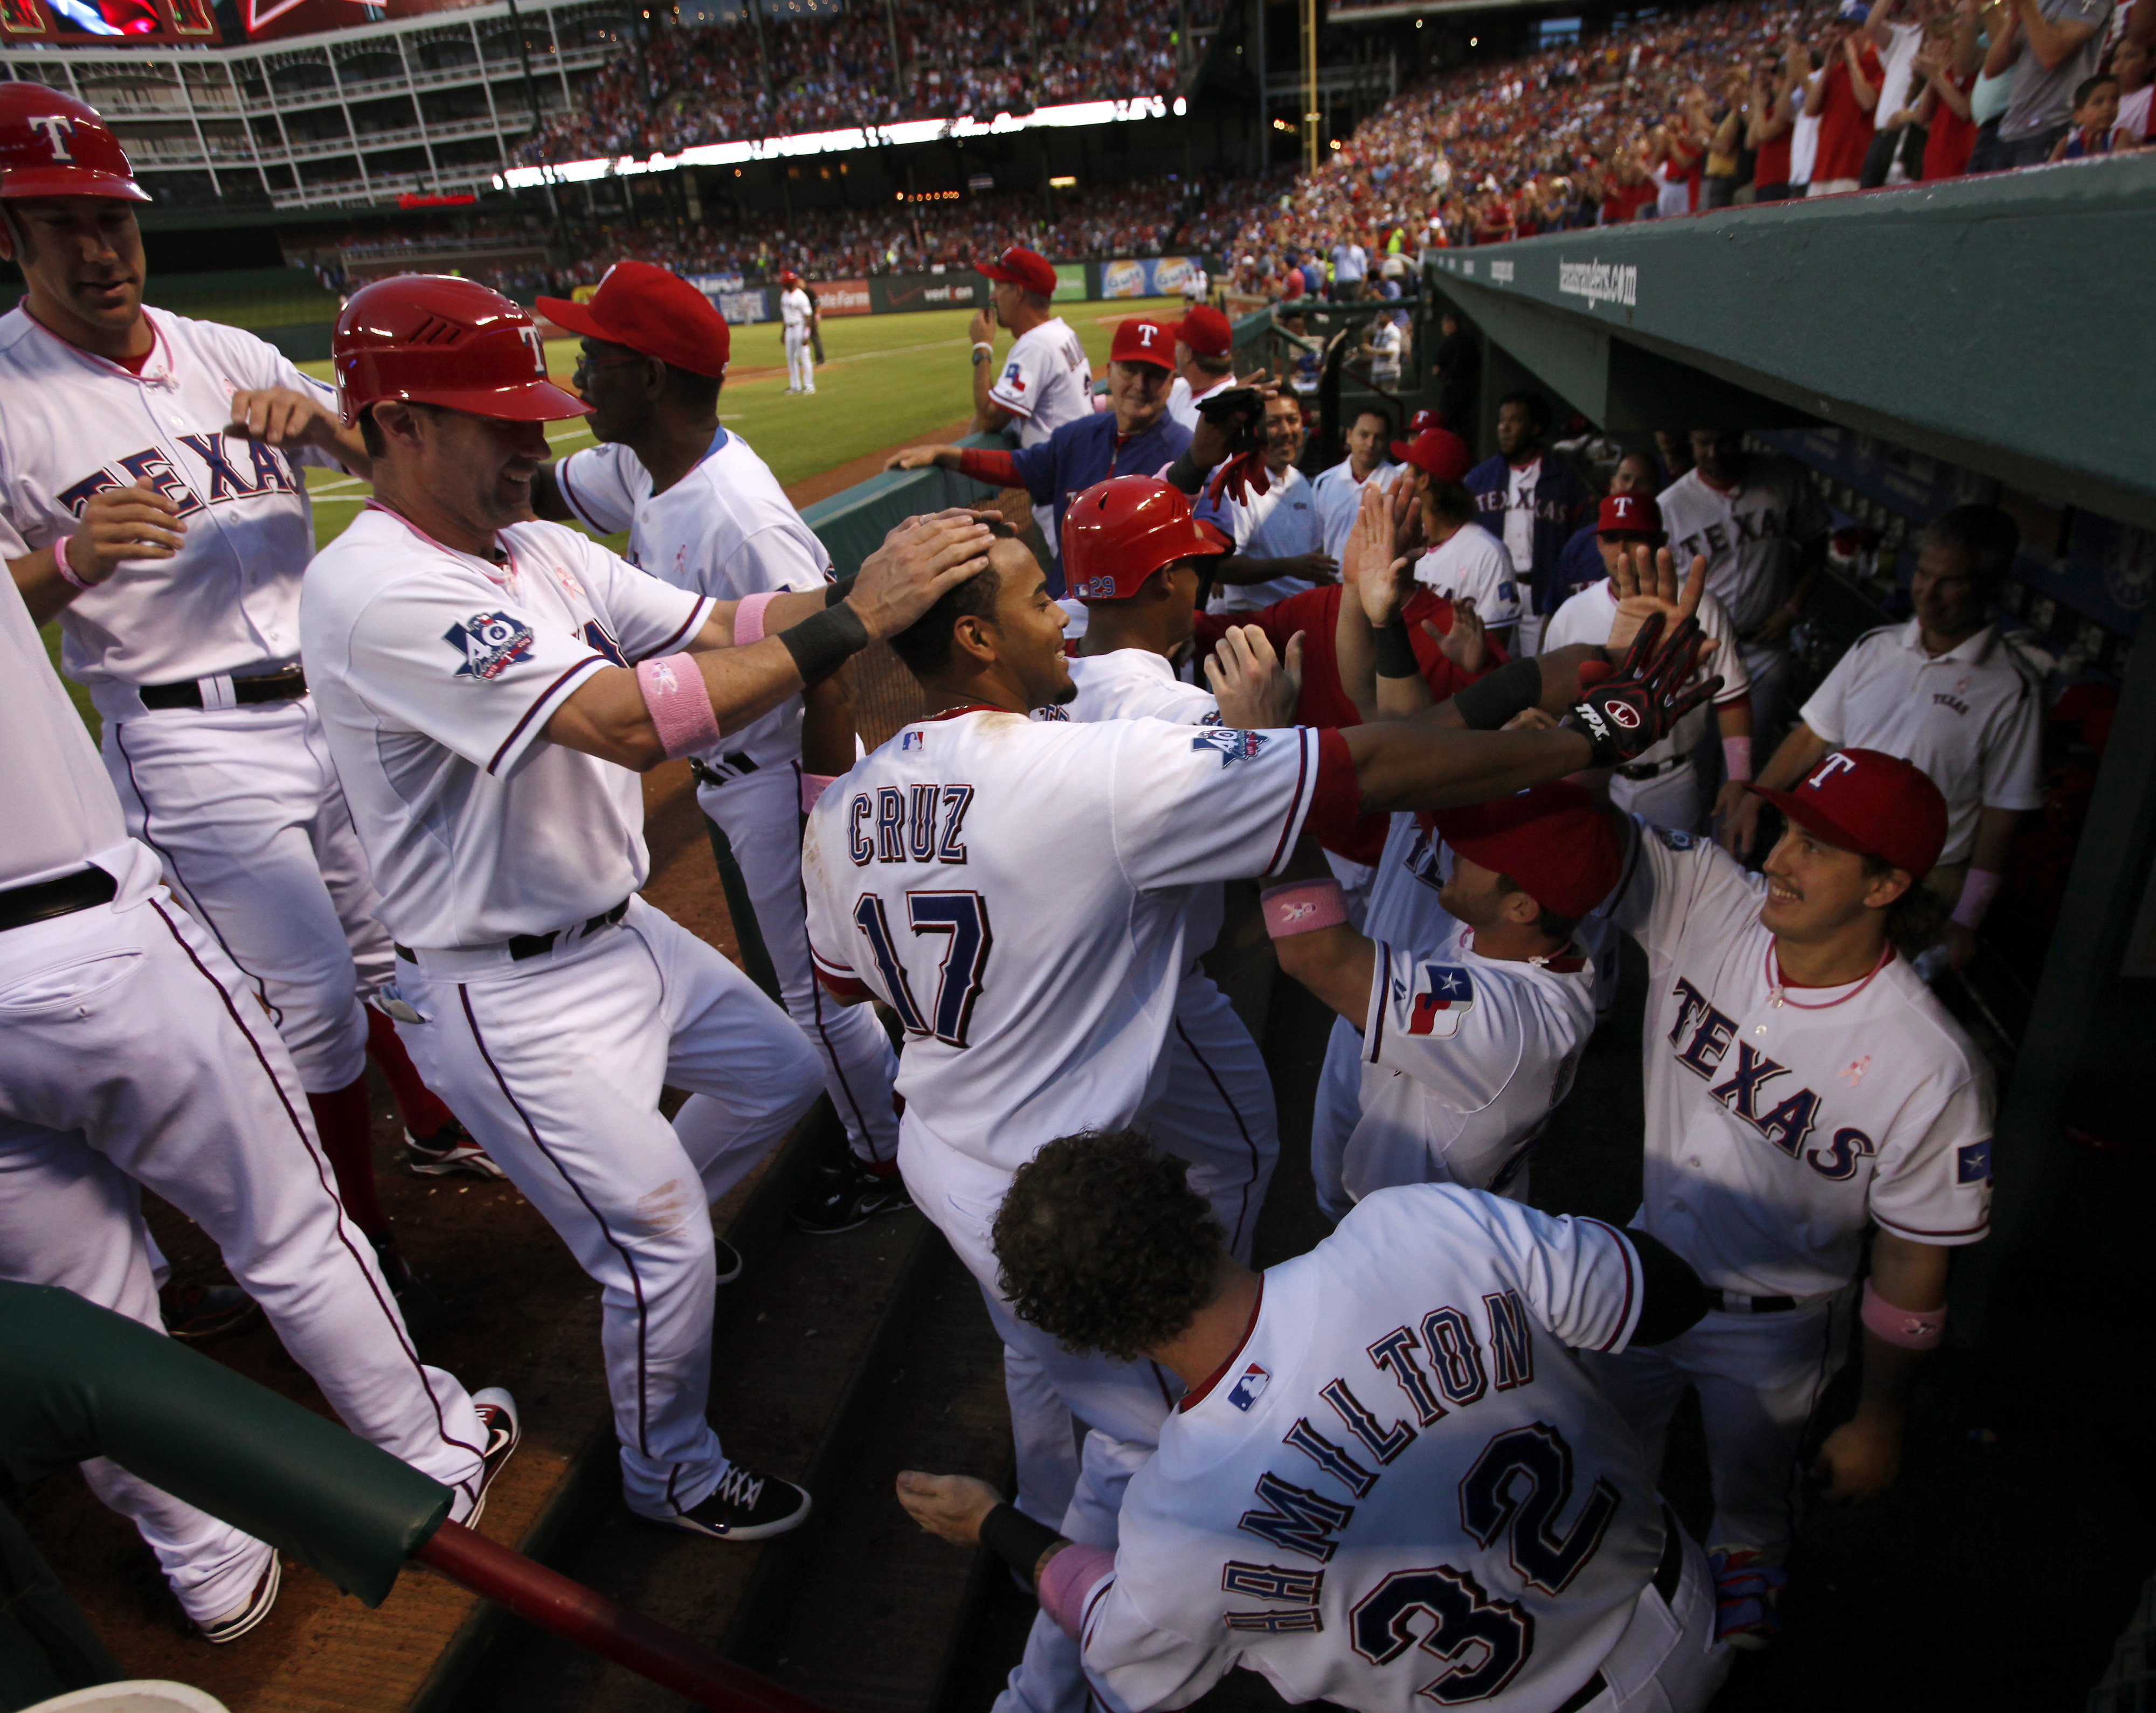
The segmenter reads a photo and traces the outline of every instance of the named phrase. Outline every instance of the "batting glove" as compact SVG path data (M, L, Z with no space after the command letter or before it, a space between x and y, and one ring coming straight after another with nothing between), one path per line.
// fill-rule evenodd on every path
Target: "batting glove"
M1686 686L1696 673L1706 640L1695 618L1687 618L1665 643L1663 615L1656 613L1645 622L1617 673L1586 689L1559 724L1587 737L1594 747L1593 767L1609 767L1634 760L1671 732L1681 717L1721 689L1722 680L1717 674L1688 690Z

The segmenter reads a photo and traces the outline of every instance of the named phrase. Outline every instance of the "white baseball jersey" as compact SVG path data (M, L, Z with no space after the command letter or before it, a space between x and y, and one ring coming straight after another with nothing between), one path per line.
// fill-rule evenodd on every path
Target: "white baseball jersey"
M1043 723L991 708L963 708L909 725L826 790L808 818L803 859L811 944L819 972L838 983L860 982L898 1012L909 1036L896 1087L906 1103L903 1123L1004 1172L1014 1171L1049 1140L1089 1126L1126 1124L1147 1103L1188 955L1186 941L1190 889L1208 881L1276 872L1285 864L1319 787L1321 734L1311 730L1245 732L1142 720Z
M554 469L558 489L576 516L600 535L629 531L627 561L678 588L727 602L767 592L808 590L824 587L833 574L829 554L801 518L763 460L738 436L720 427L701 462L665 492L654 495L651 477L629 447L613 444L586 449L559 461ZM745 756L758 768L798 759L803 701L797 695L745 726L723 735L700 758L722 775L746 772L734 758Z
M1200 515L1232 536L1236 555L1260 559L1289 558L1323 551L1323 536L1310 481L1293 465L1277 476L1268 471L1269 489L1263 495L1250 491L1240 502L1224 496L1219 506L1204 509ZM1214 613L1255 611L1316 586L1311 579L1280 576L1260 583L1216 587L1206 609Z
M1569 1092L1581 1050L1596 1023L1594 962L1577 953L1542 964L1485 958L1473 949L1473 931L1462 924L1440 941L1379 942L1363 1028L1361 1121L1348 1141L1343 1161L1342 1187L1357 1201L1389 1185L1449 1181L1479 1189L1502 1187L1539 1136L1550 1113Z
M796 286L783 291L779 300L779 309L783 330L789 334L806 333L815 309L804 289Z
M1671 553L1680 567L1702 555L1708 560L1707 590L1720 601L1740 635L1750 635L1785 603L1796 576L1801 547L1827 535L1831 521L1802 468L1786 458L1749 457L1738 489L1727 494L1707 483L1695 468L1656 496Z
M1476 523L1461 525L1446 541L1429 550L1416 564L1414 573L1417 580L1451 600L1471 599L1486 627L1497 630L1517 623L1522 608L1512 558L1503 542Z
M311 510L293 454L223 435L234 392L280 386L334 402L330 390L305 377L272 346L241 330L144 309L157 342L139 374L61 341L18 307L0 320L0 554L15 559L72 535L91 495L147 478L180 508L185 542L172 559L125 562L110 579L78 596L61 614L64 671L85 686L105 719L123 719L143 712L135 686L272 671L298 659L300 578L315 550ZM332 464L310 448L297 462Z
M1803 722L1832 746L1875 749L1908 761L1922 769L1946 798L1949 823L1940 861L1952 864L1969 859L1980 810L1987 807L2025 813L2042 806L2040 750L2041 710L2037 690L1994 628L1988 626L1942 656L1932 657L1924 649L1917 619L1867 633L1847 651L1802 710Z
M1172 382L1166 411L1173 420L1194 433L1202 420L1197 406L1201 401L1235 387L1240 383L1232 373L1208 386L1203 392L1195 391L1188 380L1178 372Z
M1372 1195L1312 1252L1267 1270L1250 1331L1210 1386L1187 1396L1125 1490L1113 1572L1086 1595L1081 1629L1088 1679L1116 1712L1189 1704L1237 1664L1263 1674L1289 1702L1326 1701L1363 1713L1425 1713L1433 1704L1546 1713L1588 1683L1625 1630L1665 1545L1664 1511L1635 1439L1571 1352L1623 1347L1641 1306L1639 1263L1627 1240L1599 1221L1553 1217L1458 1186L1419 1185Z
M1771 933L1758 920L1767 885L1709 840L1629 821L1625 873L1606 910L1648 952L1650 987L1645 1042L1645 1163L1642 1226L1690 1262L1709 1285L1747 1295L1818 1299L1851 1281L1869 1223L1915 1242L1952 1246L1979 1240L1988 1228L1994 1099L1990 1069L1909 964L1895 954L1866 979L1831 990L1786 987Z
M1618 609L1611 583L1606 580L1573 594L1548 621L1540 644L1544 652L1576 643L1607 644ZM1749 701L1751 679L1727 613L1716 596L1704 592L1697 615L1702 632L1720 645L1687 684L1695 684L1718 673L1725 680L1712 706L1723 706ZM1641 765L1658 763L1674 756L1687 756L1707 736L1711 706L1705 704L1683 716L1671 733L1635 758Z
M1373 875L1366 910L1364 931L1372 939L1404 946L1445 944L1460 925L1440 901L1440 895L1450 864L1441 841L1420 815L1409 811L1392 814L1386 842Z
M1056 427L1091 413L1090 363L1079 338L1060 317L1053 317L1016 336L1005 358L1003 370L989 392L990 401L1016 418L1019 444L1026 448L1047 440Z
M1386 463L1378 464L1366 479L1354 475L1352 459L1345 459L1320 473L1312 484L1313 496L1319 518L1323 550L1338 562L1342 556L1358 510L1365 482L1375 482L1383 491L1389 492L1404 469L1404 465Z
M395 939L408 946L438 949L497 943L516 935L551 931L611 909L642 885L649 869L639 777L608 762L542 741L545 724L593 673L679 650L706 622L711 602L644 575L569 526L536 521L511 526L496 536L506 556L500 565L438 544L396 515L372 503L309 569L300 613L310 675L334 757Z
M1218 725L1221 722L1218 702L1210 692L1178 680L1169 659L1149 649L1135 648L1071 658L1067 665L1078 694L1069 704L1032 710L1035 721L1093 722L1136 718L1156 719L1181 725Z

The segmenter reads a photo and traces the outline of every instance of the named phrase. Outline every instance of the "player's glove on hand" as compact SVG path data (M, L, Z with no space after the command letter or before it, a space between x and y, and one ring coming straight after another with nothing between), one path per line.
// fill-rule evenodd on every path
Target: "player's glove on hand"
M1215 471L1207 490L1209 500L1217 506L1224 495L1240 504L1250 495L1264 495L1270 489L1270 476L1263 466L1265 445L1264 395L1256 387L1235 387L1199 402L1195 408L1208 423L1225 429L1232 418L1240 417L1228 445L1227 454Z
M1657 613L1645 620L1617 673L1586 689L1559 724L1587 737L1594 746L1593 767L1607 767L1633 761L1672 731L1680 719L1720 689L1722 680L1717 675L1691 689L1685 688L1696 673L1706 639L1696 619L1688 618L1664 642L1664 616Z

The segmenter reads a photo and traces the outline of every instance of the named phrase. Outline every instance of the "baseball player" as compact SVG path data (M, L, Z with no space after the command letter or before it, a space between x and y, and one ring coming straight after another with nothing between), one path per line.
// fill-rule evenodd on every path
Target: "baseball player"
M1994 1094L1989 1066L1896 948L1926 941L1938 905L1918 884L1943 848L1948 811L1935 784L1912 764L1871 750L1830 751L1792 791L1764 792L1791 824L1757 875L1707 840L1629 820L1625 874L1606 910L1648 954L1650 987L1645 1044L1645 1177L1640 1223L1690 1262L1719 1298L1716 1311L1666 1348L1603 1360L1597 1374L1658 1465L1668 1418L1687 1387L1699 1392L1715 1503L1708 1544L1721 1579L1724 1634L1743 1646L1762 1646L1776 1631L1774 1598L1792 1534L1792 1464L1812 1408L1840 1358L1866 1233L1872 1233L1871 1274L1862 1287L1863 1389L1855 1415L1826 1438L1819 1464L1832 1498L1865 1499L1892 1484L1899 1461L1902 1417L1912 1365L1942 1337L1949 1255L1987 1231Z
M1191 1167L1194 1182L1232 1230L1261 1162L1199 1051L1177 1029L1175 1000L1186 967L1189 888L1281 868L1301 832L1346 831L1360 811L1476 800L1577 770L1619 731L1650 739L1678 705L1656 686L1694 658L1686 633L1587 695L1570 717L1579 729L1467 733L1435 721L1361 726L1343 731L1202 730L1143 718L1096 724L1029 721L1029 710L1066 703L1075 693L1062 647L1064 620L1040 567L1017 541L998 540L987 572L955 587L892 644L921 685L931 711L855 766L811 811L803 852L810 932L819 973L841 997L880 998L898 1012L910 1039L900 1068L901 1170L914 1198L977 1276L1000 1335L1040 1364L1062 1406L1089 1426L1081 1494L1112 1485L1152 1443L1171 1396L1151 1366L1075 1355L1011 1316L998 1283L988 1228L1012 1174L1045 1141L1091 1126L1138 1126ZM1039 1625L1010 1691L1017 1705L1068 1706L1080 1689L1067 1651ZM1552 690L1532 668L1532 687L1511 680L1469 711L1494 724ZM1014 1427L1021 1453L1034 1436L1022 1421Z
M1291 882L1265 894L1265 917L1284 969L1361 1031L1358 1118L1338 1153L1312 1142L1319 1207L1335 1218L1375 1190L1409 1182L1447 1182L1522 1196L1527 1158L1550 1114L1564 1098L1595 1018L1594 964L1573 941L1578 921L1605 897L1618 877L1619 839L1580 787L1561 782L1495 802L1442 812L1433 825L1453 857L1436 901L1456 926L1440 938L1379 941L1350 926L1337 880Z
M1769 789L1787 789L1835 745L1878 749L1910 761L1938 784L1949 805L1947 839L1926 883L1953 908L1943 933L1949 961L1959 968L1974 954L1975 931L1999 889L2021 813L2042 806L2040 746L2041 710L2038 691L1987 615L2020 544L2018 526L1995 506L1964 505L1941 515L1923 532L1912 587L1914 616L1902 624L1871 632L1852 646L1803 708L1800 722L1784 741L1760 780ZM1748 854L1754 842L1759 798L1752 796L1724 824L1723 836L1730 849Z
M1654 554L1663 541L1655 500L1635 493L1614 493L1599 502L1597 539L1606 574L1602 580L1573 596L1547 620L1541 642L1545 649L1606 639L1617 615L1619 563L1624 555ZM1703 804L1693 753L1704 738L1710 710L1703 706L1666 740L1618 770L1609 781L1609 800L1618 808L1657 825L1700 832ZM1749 679L1727 615L1709 589L1700 601L1697 614L1703 633L1718 644L1712 664L1724 682L1711 705L1724 757L1724 781L1712 808L1717 818L1733 812L1750 796L1743 788L1752 775L1752 716Z
M1063 424L1092 414L1091 365L1076 333L1050 308L1060 281L1052 264L1031 249L1014 245L978 270L991 280L989 309L976 312L969 322L973 404L977 432L1014 431L1020 448L1039 446ZM1036 502L1034 519L1052 552L1058 540L1053 508ZM998 372L993 335L998 323L1009 329L1014 341Z
M1391 452L1405 467L1404 480L1419 507L1425 550L1414 568L1414 578L1457 603L1471 603L1494 642L1509 649L1522 607L1512 558L1502 541L1476 522L1476 497L1463 484L1472 456L1463 440L1446 429L1427 428L1413 441L1392 443Z
M1137 1356L1173 1374L1183 1395L1114 1509L1075 1515L1060 1534L1015 1512L980 1480L902 1472L897 1494L916 1521L947 1539L983 1541L1037 1587L1045 1616L1079 1645L1089 1687L1112 1713L1190 1705L1238 1664L1265 1675L1284 1700L1383 1713L1466 1704L1517 1712L1702 1710L1728 1670L1729 1650L1715 1645L1712 1587L1705 1557L1661 1499L1638 1445L1574 1354L1656 1346L1695 1324L1711 1299L1691 1269L1650 1235L1553 1216L1450 1184L1395 1187L1371 1195L1312 1252L1258 1274L1229 1254L1205 1203L1140 1135L1125 1132L1059 1139L1019 1171L993 1227L996 1254L1027 1321L1073 1346Z
M10 811L0 829L0 1279L60 1287L156 1329L161 1323L152 1253L139 1205L146 1187L198 1223L349 1428L458 1491L450 1515L470 1523L518 1436L515 1403L498 1388L469 1395L453 1377L419 1362L373 1252L337 1198L289 1054L244 977L204 926L172 900L157 853L129 835L121 805L14 584L0 585L0 791ZM136 1524L188 1618L210 1643L234 1642L267 1617L280 1587L275 1551L101 1458L82 1466L93 1492ZM78 564L100 575L110 565L85 550Z
M1463 484L1474 498L1480 522L1502 543L1519 581L1532 597L1532 609L1522 615L1526 652L1539 648L1539 624L1556 608L1541 599L1549 588L1554 567L1568 538L1593 515L1594 498L1571 464L1544 446L1549 427L1549 402L1537 392L1510 393L1500 402L1496 433L1499 452L1468 471Z
M1380 406L1371 404L1359 407L1346 433L1347 457L1321 473L1312 483L1312 495L1322 534L1322 551L1337 562L1342 559L1356 516L1363 485L1373 480L1387 492L1408 469L1404 464L1389 462L1385 454L1391 440L1391 418Z
M1566 541L1557 560L1547 589L1533 597L1537 606L1553 615L1573 595L1604 580L1608 575L1599 546L1599 510ZM1658 468L1652 454L1643 452L1625 453L1611 474L1609 492L1611 495L1634 494L1653 499L1658 485ZM1722 659L1717 664L1726 669L1730 661Z
M819 1064L798 1028L729 962L636 896L649 872L637 774L668 757L701 753L834 669L871 638L910 622L945 584L978 566L979 530L969 517L929 520L870 556L852 588L720 602L637 572L573 529L526 520L547 421L584 415L588 407L549 384L534 322L509 300L465 280L406 275L368 285L347 303L332 339L341 416L367 438L376 498L309 570L300 612L301 637L320 674L324 723L397 941L398 1019L417 1059L463 1102L508 1174L602 1287L602 1336L629 1509L641 1517L711 1538L751 1541L798 1526L810 1506L802 1490L728 1460L706 1418L714 1287L738 1274L740 1258L716 1240L706 1209L788 1132L820 1087ZM670 1126L658 1112L664 1083L693 1091Z
M1194 434L1199 424L1199 402L1238 386L1232 367L1233 328L1224 313L1204 303L1201 296L1188 305L1183 319L1175 326L1174 373L1167 404L1169 416Z
M747 442L719 424L716 407L731 348L728 325L701 291L665 269L632 259L611 267L588 304L542 298L538 310L585 341L575 381L598 444L541 469L535 485L534 508L542 518L577 520L599 536L629 531L628 560L677 587L726 602L824 587L830 580L830 558ZM782 1003L819 1054L827 1090L850 1140L846 1167L826 1174L794 1216L803 1229L837 1232L906 1204L896 1165L897 1131L891 1092L896 1056L872 1013L834 1004L813 977L803 921L799 857L802 803L822 782L804 775L802 757L803 703L794 697L695 757L699 803L734 853L753 910L753 927L769 955Z
M1199 515L1232 537L1235 549L1214 567L1208 612L1214 616L1251 613L1337 577L1337 561L1324 551L1322 526L1310 481L1296 465L1306 438L1303 408L1292 393L1275 393L1265 400L1263 469L1267 482L1262 493L1253 484L1239 500L1224 493L1199 507Z
M816 391L812 340L818 313L798 274L789 269L781 273L779 307L788 377L788 393L814 394Z
M1698 555L1708 562L1708 586L1736 628L1752 689L1754 728L1763 734L1779 731L1781 689L1789 662L1788 632L1801 616L1825 556L1830 521L1803 469L1789 459L1746 454L1741 433L1730 429L1692 430L1689 438L1695 464L1656 496L1672 551L1682 563Z
M412 1069L388 1018L361 1002L390 980L392 957L375 889L327 752L300 658L297 613L300 576L315 548L301 463L367 470L364 449L338 431L324 390L254 335L142 306L143 253L133 204L145 200L112 134L93 109L38 84L0 84L0 245L24 270L25 299L0 321L0 549L38 623L59 616L67 674L87 687L103 721L103 753L133 835L157 854L175 895L245 972L289 1049L344 1202L415 1314L424 1306L375 1192L365 1058L372 1051L406 1121L408 1157L418 1170L499 1175Z

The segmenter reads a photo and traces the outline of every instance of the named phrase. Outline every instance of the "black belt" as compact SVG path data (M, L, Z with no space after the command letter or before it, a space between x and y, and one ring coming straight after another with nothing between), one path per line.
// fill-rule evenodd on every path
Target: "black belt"
M0 932L77 912L109 901L116 896L117 887L113 875L93 866L53 880L0 891Z
M721 758L725 767L732 771L731 774L721 772L697 757L690 757L690 765L692 776L699 783L713 787L723 786L732 780L760 771L757 765L743 750L723 755Z
M303 669L295 664L270 674L231 679L234 704L249 705L295 700L308 694ZM187 680L170 684L140 686L139 694L145 708L161 710L183 708L199 709L206 705L199 680Z
M1735 1314L1769 1314L1791 1311L1799 1306L1799 1300L1789 1295L1746 1296L1742 1294L1722 1292L1718 1294L1721 1311Z
M1681 755L1667 758L1661 762L1652 763L1631 763L1620 766L1614 769L1617 777L1633 781L1650 779L1672 771L1689 762L1689 756Z
M588 935L606 926L618 924L624 919L630 900L626 898L616 905L589 918L577 927L511 936L506 943L512 961L524 961L550 951L564 933L576 931ZM393 946L397 956L416 965L419 961L417 952L400 943Z
M1684 1539L1679 1521L1666 1504L1664 1509L1666 1538L1662 1554L1651 1579L1651 1585L1667 1605L1672 1606L1682 1573ZM1608 1690L1608 1681L1599 1669L1582 1686L1556 1709L1553 1713L1578 1713Z

